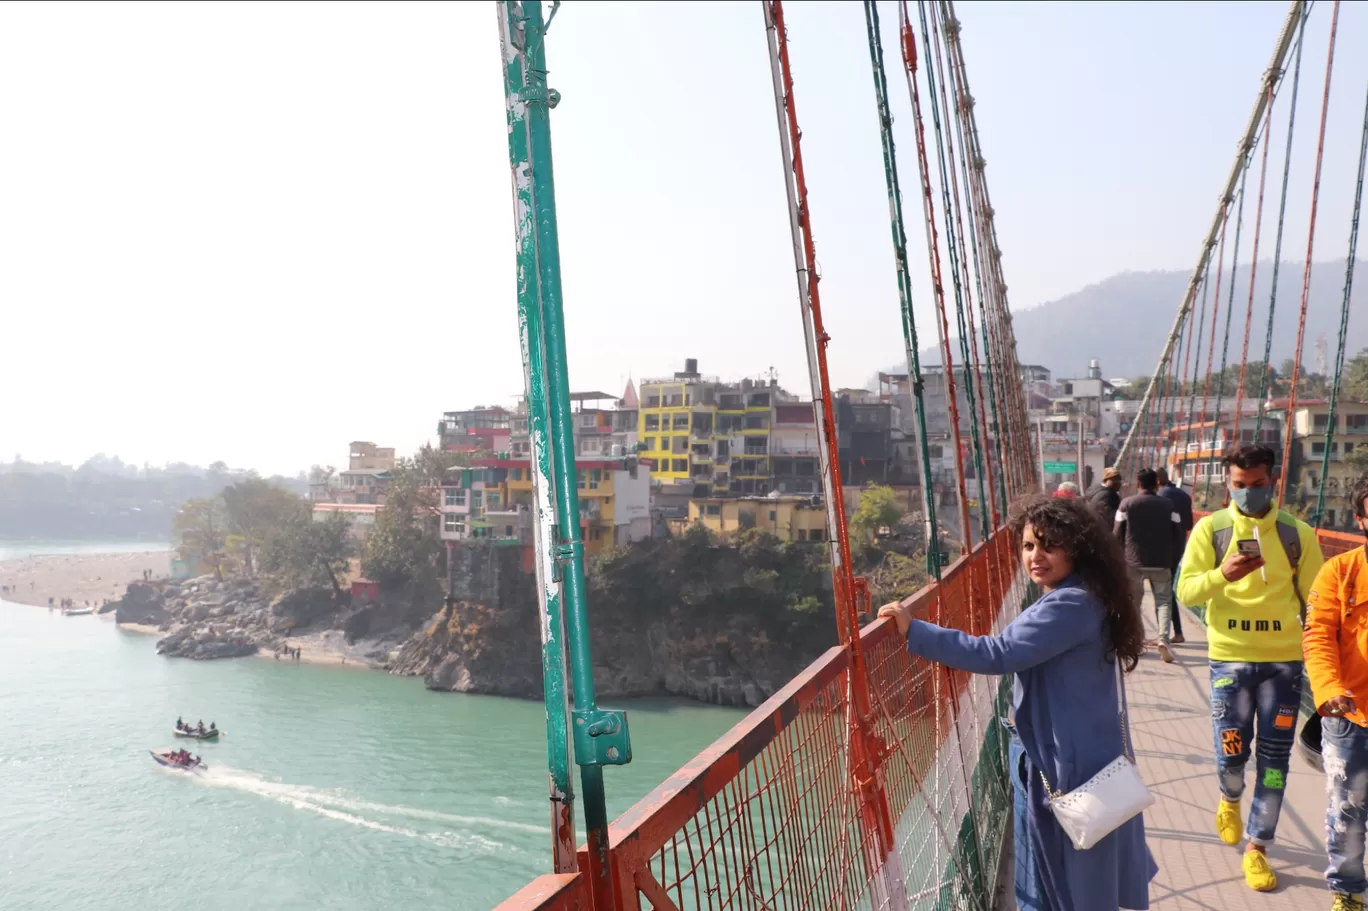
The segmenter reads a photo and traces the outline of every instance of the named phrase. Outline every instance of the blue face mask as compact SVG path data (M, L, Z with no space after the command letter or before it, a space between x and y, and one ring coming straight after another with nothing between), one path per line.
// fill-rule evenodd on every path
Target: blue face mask
M1261 487L1252 487L1240 489L1230 488L1231 499L1245 515L1256 516L1262 513L1272 502L1274 493L1274 488L1270 485Z

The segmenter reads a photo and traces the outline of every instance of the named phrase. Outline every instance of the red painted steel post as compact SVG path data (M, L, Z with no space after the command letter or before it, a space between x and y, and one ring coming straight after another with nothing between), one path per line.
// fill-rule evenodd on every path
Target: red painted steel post
M860 638L859 607L869 599L865 580L853 577L840 467L839 446L826 353L830 338L824 327L820 303L819 282L799 129L794 101L792 72L781 0L762 0L767 26L786 179L795 256L812 385L822 447L823 472L832 536L832 575L839 634L849 656L848 688L849 770L851 782L859 798L866 843L865 860L873 885L886 891L891 907L901 909L906 904L891 814L880 771L887 749L872 728L867 665Z

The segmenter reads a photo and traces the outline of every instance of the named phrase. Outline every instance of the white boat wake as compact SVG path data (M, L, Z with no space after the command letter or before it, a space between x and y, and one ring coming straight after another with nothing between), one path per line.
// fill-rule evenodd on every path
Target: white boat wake
M338 791L270 780L255 773L220 765L212 765L206 773L195 776L195 780L209 786L247 793L354 826L425 841L438 846L460 848L480 853L507 850L512 847L481 833L494 828L540 835L544 830L534 825L493 818L446 813L420 808L366 801ZM401 820L437 823L461 828L433 831L402 824Z

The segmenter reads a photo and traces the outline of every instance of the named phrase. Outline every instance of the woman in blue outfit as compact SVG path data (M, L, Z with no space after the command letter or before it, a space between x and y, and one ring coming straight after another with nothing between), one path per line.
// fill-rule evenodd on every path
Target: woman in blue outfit
M1112 911L1149 908L1148 883L1158 871L1146 844L1143 817L1135 816L1088 851L1076 850L1051 813L1041 769L1054 790L1067 792L1083 784L1122 754L1123 744L1114 661L1133 671L1143 650L1143 620L1130 591L1125 560L1118 542L1083 500L1035 496L1017 505L1011 526L1020 543L1023 568L1044 594L998 635L977 637L914 619L910 610L897 603L884 606L879 615L892 617L907 638L910 652L964 671L991 675L1014 674L1012 736L1009 765L1015 790L1016 897L1021 911Z

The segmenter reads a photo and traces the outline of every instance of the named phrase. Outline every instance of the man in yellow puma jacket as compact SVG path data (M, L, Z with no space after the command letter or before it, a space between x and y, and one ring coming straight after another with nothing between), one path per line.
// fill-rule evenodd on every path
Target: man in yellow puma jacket
M1178 597L1184 604L1206 604L1214 738L1221 798L1216 817L1218 835L1230 846L1239 843L1245 766L1254 747L1256 714L1259 739L1255 790L1245 832L1247 842L1243 865L1247 885L1258 891L1272 891L1278 882L1263 853L1276 834L1303 683L1301 608L1324 561L1314 530L1273 503L1275 454L1266 446L1249 444L1231 450L1223 460L1232 501L1229 508L1200 519L1189 536L1178 584ZM1257 542L1259 554L1242 555L1241 542Z

